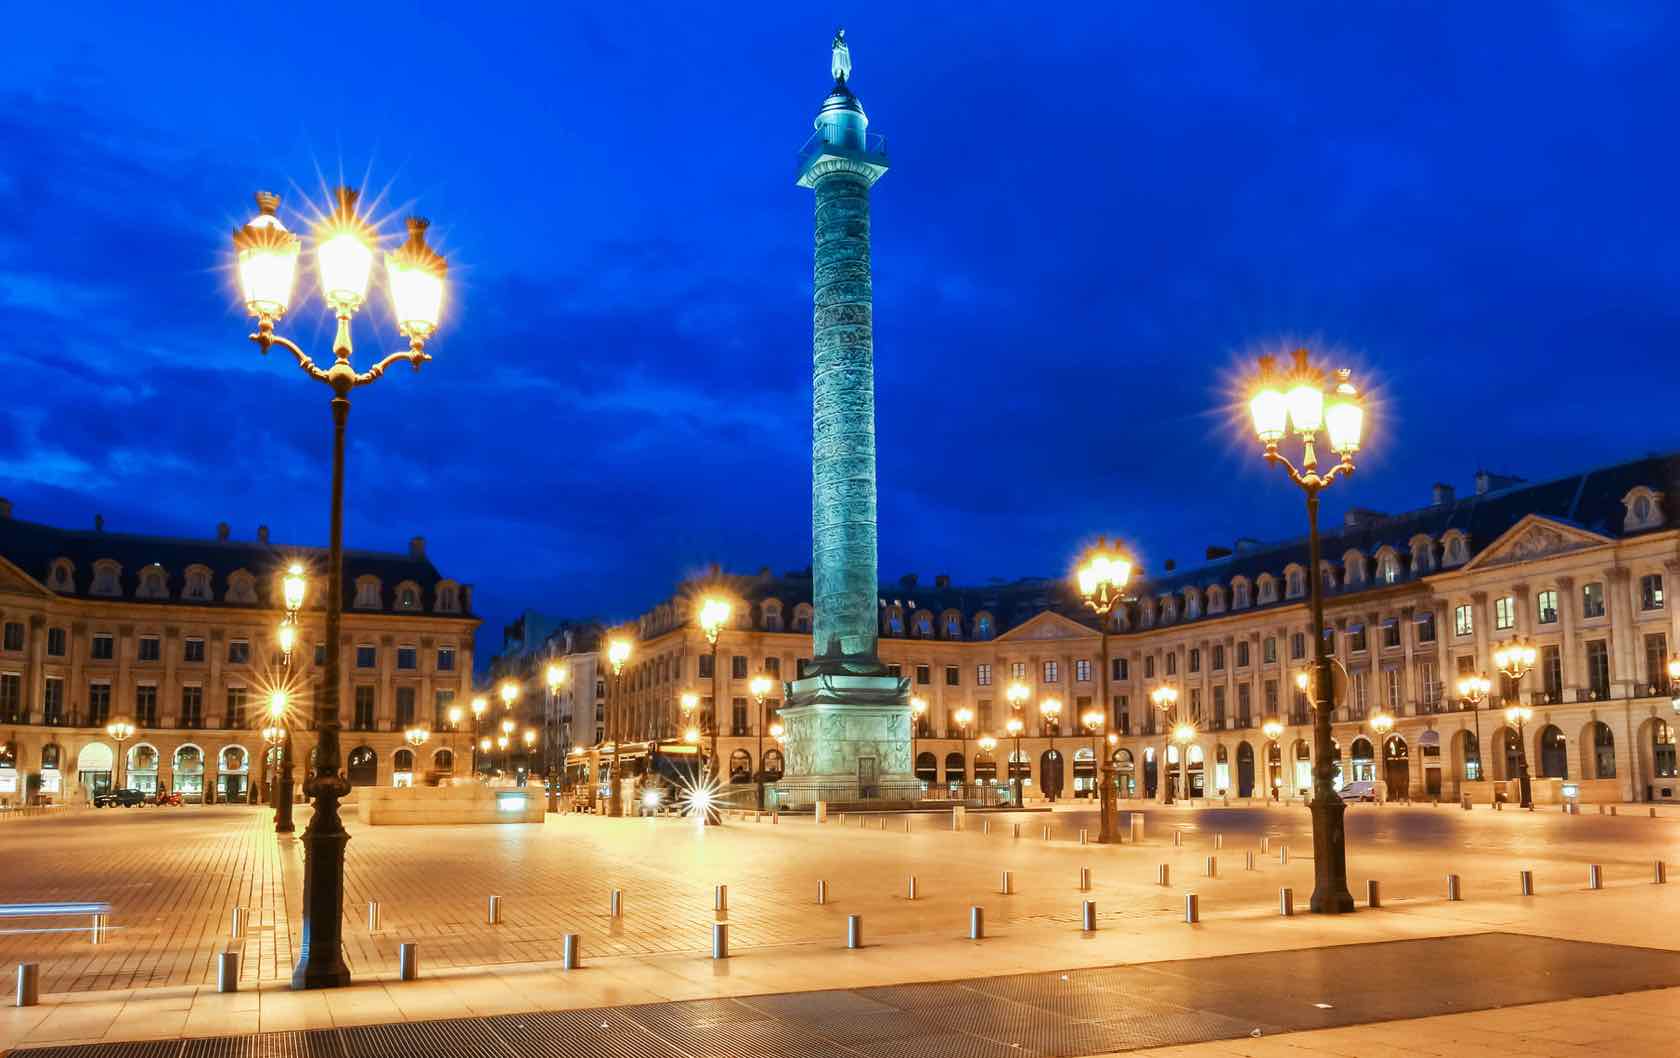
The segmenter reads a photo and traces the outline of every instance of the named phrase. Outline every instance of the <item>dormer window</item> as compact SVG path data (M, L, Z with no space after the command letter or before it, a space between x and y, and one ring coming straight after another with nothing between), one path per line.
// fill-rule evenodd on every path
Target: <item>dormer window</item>
M1200 616L1201 606L1199 593L1193 588L1186 588L1184 594L1184 612L1187 619L1194 619Z
M49 587L56 591L67 592L74 592L73 565L68 559L60 558L53 563L49 577Z
M1286 598L1298 598L1306 594L1304 571L1300 566L1291 566L1286 571Z
M1160 599L1160 614L1162 622L1165 623L1173 621L1176 616L1176 602L1171 596Z
M436 589L435 611L439 612L458 613L461 609L461 596L459 586L451 581L440 581Z
M91 594L116 597L121 595L120 577L122 567L113 560L101 560L95 563L93 583L91 589Z
M1344 583L1349 586L1361 584L1365 581L1365 562L1363 554L1354 548L1344 554Z
M1385 549L1378 557L1378 581L1383 584L1396 584L1400 578L1399 560L1397 554L1390 549Z
M167 574L161 566L154 563L142 570L136 598L151 599L168 599Z
M420 609L420 588L412 582L404 582L398 585L396 592L396 605L398 610L410 612Z
M1243 609L1251 605L1251 587L1247 579L1239 578L1232 584L1232 609Z
M1216 585L1208 588L1207 597L1207 613L1216 614L1224 612L1226 608L1225 592L1222 586Z
M1257 579L1258 597L1258 602L1263 605L1276 601L1276 578L1269 574L1263 574Z
M808 633L812 631L812 608L807 604L802 603L795 607L794 620L794 628L795 632Z
M1428 536L1419 534L1410 541L1411 563L1411 569L1413 577L1423 575L1433 570L1433 552L1432 541Z
M208 568L201 566L192 566L186 570L182 592L182 600L211 601L211 573Z
M226 601L232 603L253 604L257 602L254 576L245 570L241 569L230 574Z
M1644 486L1639 486L1630 491L1623 499L1625 513L1623 529L1627 532L1658 528L1663 524L1664 516L1661 504L1662 494Z
M781 631L783 626L782 617L782 607L780 601L771 599L766 601L762 604L763 626L766 631Z
M894 606L888 609L887 616L888 633L892 635L904 635L904 620L901 608Z
M1443 538L1443 547L1444 553L1443 564L1449 566L1463 565L1468 559L1468 551L1467 540L1462 531L1455 529L1449 531Z
M365 575L357 578L353 604L356 609L380 609L382 605L382 592L379 578L369 575Z
M989 613L981 612L975 619L975 638L981 640L991 640L995 634L995 624L992 617Z
M920 637L931 638L933 633L932 615L924 612L915 615L915 634Z

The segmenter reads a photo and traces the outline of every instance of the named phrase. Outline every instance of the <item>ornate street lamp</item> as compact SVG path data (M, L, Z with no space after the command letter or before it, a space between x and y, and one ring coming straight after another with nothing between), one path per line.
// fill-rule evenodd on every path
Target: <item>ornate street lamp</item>
M521 735L525 751L525 774L528 780L532 769L530 765L531 752L537 742L538 732L532 728L526 728Z
M1008 773L1009 779L1014 788L1014 803L1017 808L1023 804L1022 780L1017 766L1020 756L1020 737L1025 725L1018 715L1011 715L1006 722L1006 732L1014 739L1014 748L1009 762Z
M1386 741L1395 724L1395 718L1381 708L1369 718L1370 725L1377 736L1377 767L1376 778L1382 782L1385 792L1384 799L1387 800L1386 789L1387 780L1386 769L1387 762L1386 753Z
M1273 776L1272 761L1273 752L1278 749L1278 740L1285 727L1277 716L1267 716L1263 722L1262 731L1268 741L1266 764L1266 772L1270 798L1274 800L1278 799L1281 774ZM1281 773L1283 763L1279 752L1278 768Z
M1195 738L1196 732L1195 726L1188 722L1180 722L1173 726L1172 738L1179 748L1180 777L1185 799L1190 801L1193 797L1188 780L1188 748Z
M749 684L749 689L758 707L757 738L757 779L756 788L758 809L762 811L765 806L765 770L763 766L764 748L764 739L768 718L764 708L767 698L775 683L768 675L761 673L752 678Z
M1063 704L1059 698L1051 697L1042 701L1039 707L1045 728L1049 733L1049 755L1047 760L1056 766L1056 783L1053 785L1046 780L1045 785L1048 797L1052 804L1056 801L1064 770L1061 765L1061 761L1055 747L1056 734L1059 729L1060 716L1063 710Z
M967 786L968 778L973 772L967 751L967 745L970 735L970 730L974 715L973 710L966 705L956 710L952 717L962 730L962 753L964 764L964 785Z
M464 714L462 708L457 705L451 705L448 709L446 715L450 733L448 743L451 760L451 774L453 775L455 767L455 734L459 731L459 726Z
M360 373L352 367L351 317L365 302L379 235L358 213L356 191L340 187L332 207L314 233L316 260L323 298L338 319L331 366L321 369L296 343L275 333L275 324L290 307L301 243L277 218L278 196L262 191L256 196L260 214L233 234L237 271L245 307L259 322L251 338L265 355L275 345L291 353L307 376L328 386L332 393L333 442L325 641L329 645L321 693L315 704L317 739L315 774L304 784L316 807L303 839L305 854L302 926L293 988L343 987L351 981L342 953L344 850L349 837L339 816L339 801L351 788L341 772L339 699L343 558L343 522L345 433L352 390L376 382L393 365L406 359L416 370L430 357L425 348L439 325L447 268L445 260L425 243L426 220L408 220L409 239L385 257L389 291L399 332L408 339L408 350L388 355Z
M1094 759L1092 765L1097 766L1101 758L1101 751L1099 747L1099 739L1104 725L1105 715L1103 711L1093 708L1083 713L1080 718L1082 726L1091 737L1091 746ZM1100 800L1101 794L1100 788L1097 793Z
M1333 388L1320 371L1309 364L1307 349L1296 349L1292 369L1286 377L1275 372L1273 357L1262 356L1250 408L1254 431L1268 462L1281 467L1305 493L1309 530L1309 566L1311 621L1314 657L1314 790L1311 808L1313 826L1315 886L1309 906L1314 913L1349 913L1355 908L1347 882L1345 835L1343 825L1346 805L1333 786L1331 723L1334 711L1332 675L1323 637L1324 622L1320 540L1318 524L1319 496L1339 475L1351 473L1362 439L1364 411L1347 369L1337 370ZM1326 433L1330 449L1339 456L1339 463L1320 473L1316 441L1321 431ZM1299 468L1280 451L1279 445L1291 431L1300 439L1301 455Z
M293 721L290 709L290 700L286 689L277 689L271 692L268 713L270 725L279 728L283 733L279 743L281 749L280 774L274 785L275 833L288 834L295 832L293 814L294 751L292 733Z
M1473 715L1476 743L1476 781L1486 779L1480 739L1479 720L1481 705L1488 697L1491 691L1491 682L1484 676L1478 674L1462 677L1457 683L1457 690L1462 701L1468 702Z
M558 811L559 789L562 777L555 774L556 768L564 759L567 748L557 737L559 725L556 704L558 692L570 679L569 667L561 663L551 662L545 668L545 684L547 691L544 719L544 748L543 753L545 784L547 788L547 812L554 813Z
M998 744L996 738L988 733L983 733L976 741L977 748L988 756L992 754ZM978 763L976 759L973 768L974 780L977 797L979 794ZM995 758L994 761L994 775L993 782L995 785Z
M614 678L613 705L609 713L609 736L612 741L611 778L609 788L608 813L609 817L620 817L623 813L621 790L619 746L622 738L620 715L624 707L622 699L622 676L623 670L631 655L632 647L628 638L615 637L608 641L607 658Z
M1101 710L1105 731L1111 733L1116 725L1112 717L1113 701L1109 683L1111 666L1109 646L1113 610L1124 601L1134 563L1122 553L1110 550L1105 540L1099 539L1079 567L1076 576L1079 589L1086 605L1098 615L1101 647L1101 672L1099 684L1102 699ZM1119 840L1116 799L1117 795L1112 753L1105 753L1100 770L1100 810L1099 843L1113 843Z
M1524 726L1532 715L1532 710L1521 703L1520 682L1532 670L1538 652L1529 640L1519 638L1499 647L1494 654L1495 667L1511 682L1512 692L1518 701L1506 710L1507 719L1517 724L1520 807L1532 809L1532 789L1526 753Z
M1170 736L1176 715L1176 705L1179 695L1175 687L1163 684L1154 689L1150 696L1152 702L1163 714L1163 728ZM1158 772L1162 790L1162 805L1172 805L1175 800L1173 784L1170 780L1169 763L1164 749Z
M721 631L729 621L733 606L728 600L714 596L703 599L697 621L708 643L710 651L714 706L710 726L711 753L708 767L714 782L722 782L717 742L720 723L721 696L717 692L719 677L717 663L718 642ZM721 821L721 813L714 800L708 801L703 818L703 825L718 825Z
M408 745L417 751L431 738L431 731L422 725L417 725L404 730L404 740ZM416 771L422 770L418 768L419 761L417 752L415 757Z
M912 772L915 772L917 757L917 742L923 719L928 709L928 703L925 698L918 695L912 695L909 702L911 711Z
M487 697L480 695L473 698L470 704L470 708L474 718L474 732L472 769L475 780L479 777L480 760L479 756L480 750L488 747L480 747L480 741L478 737L481 733L482 719L488 707Z
M517 702L521 693L520 683L510 678L502 681L497 689L505 710L511 710Z
M122 789L124 757L123 744L134 737L137 730L136 725L123 716L110 721L106 726L106 733L117 745L117 760L113 790Z

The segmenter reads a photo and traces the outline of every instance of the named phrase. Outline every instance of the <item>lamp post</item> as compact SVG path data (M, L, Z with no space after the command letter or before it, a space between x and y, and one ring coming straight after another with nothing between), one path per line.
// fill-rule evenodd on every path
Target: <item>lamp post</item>
M425 347L439 324L447 270L445 259L425 243L426 220L409 218L407 241L384 258L397 329L409 340L408 349L385 356L361 373L352 367L351 318L365 301L380 236L357 212L357 191L341 187L315 234L315 252L323 297L338 319L331 366L321 369L296 343L275 333L274 326L289 308L301 245L277 218L278 195L258 192L259 215L233 234L237 271L247 311L259 321L252 339L265 355L275 344L293 355L299 367L311 378L330 387L333 436L325 640L329 646L321 694L315 708L317 737L315 774L304 784L316 807L304 836L305 862L299 956L292 978L293 989L345 986L351 981L342 953L345 830L339 815L339 801L350 789L340 769L339 719L340 632L343 591L343 522L345 433L352 390L376 382L392 365L405 360L417 370L430 356Z
M483 696L475 696L470 703L470 708L474 718L472 767L474 779L479 779L481 740L482 718L488 707L488 700Z
M1680 715L1680 655L1675 655L1669 659L1666 666L1669 682L1668 692L1671 696L1671 708Z
M1386 751L1386 740L1395 723L1395 717L1380 708L1370 718L1369 722L1377 737L1377 767L1376 778L1383 783L1384 799L1387 800Z
M1511 681L1512 691L1518 701L1506 710L1507 719L1517 724L1520 808L1532 808L1532 789L1526 753L1525 724L1532 716L1532 709L1521 703L1520 682L1532 668L1537 656L1537 650L1528 640L1519 638L1498 648L1494 655L1494 661L1501 674Z
M923 719L928 709L928 704L925 698L914 694L910 699L911 714L912 772L915 771L917 759L917 742Z
M1491 690L1491 682L1484 676L1478 674L1462 677L1456 685L1461 699L1468 702L1473 713L1473 718L1476 743L1476 781L1485 780L1485 768L1480 740L1479 717L1482 702L1486 700Z
M1163 727L1169 737L1170 741L1176 716L1176 704L1179 696L1176 688L1164 684L1155 688L1151 693L1151 701L1163 713ZM1172 805L1175 800L1170 771L1170 763L1164 750L1160 767L1158 769L1163 794L1162 801L1163 805Z
M503 758L502 771L504 775L512 770L511 755L508 751L511 737L518 724L508 715L501 721L500 728L502 733L498 740L498 746L503 752Z
M1194 741L1196 731L1195 726L1187 722L1180 722L1174 726L1172 734L1173 741L1177 743L1179 748L1180 778L1186 800L1192 799L1192 795L1188 781L1188 750L1190 743Z
M1270 799L1278 800L1278 790L1281 783L1281 774L1274 776L1272 769L1272 756L1274 751L1278 750L1278 740L1285 727L1277 716L1269 716L1263 721L1262 732L1268 740L1266 760L1266 778ZM1281 773L1283 763L1279 752L1278 768Z
M299 634L298 617L306 595L307 583L301 563L294 562L290 564L282 579L282 593L284 608L284 615L277 631L277 643L281 652L283 665L289 667Z
M431 738L431 732L424 725L414 725L404 731L404 740L414 751L414 768L411 773L422 770L419 766L418 750Z
M1114 726L1112 696L1109 683L1111 666L1109 646L1109 637L1113 611L1124 600L1133 567L1132 561L1123 555L1110 553L1105 540L1100 539L1077 570L1076 579L1086 606L1098 615L1101 649L1101 672L1099 684L1102 701L1101 709L1105 731L1112 733ZM1105 753L1101 765L1101 781L1099 843L1112 843L1118 840L1116 790L1112 753Z
M125 718L120 717L110 721L106 726L106 733L117 745L117 755L115 777L113 790L122 789L124 757L123 744L135 736L136 730L135 724Z
M1320 493L1339 475L1352 473L1363 430L1363 408L1346 368L1338 371L1329 394L1323 373L1309 365L1307 349L1296 349L1292 371L1286 379L1274 373L1272 356L1260 357L1258 378L1250 405L1253 428L1268 463L1280 466L1305 493L1309 530L1309 567L1311 620L1314 657L1314 791L1312 804L1315 885L1309 908L1316 913L1349 913L1355 908L1347 883L1346 842L1343 821L1347 807L1333 786L1331 761L1333 701L1333 681L1323 639L1324 622L1320 540L1318 518ZM1339 462L1321 474L1318 468L1317 434L1326 432L1330 450L1339 456ZM1291 429L1300 438L1302 454L1298 468L1278 448Z
M1102 733L1104 713L1098 709L1092 708L1083 713L1080 718L1082 726L1091 738L1091 747L1093 754L1093 766L1098 766L1100 759L1099 737ZM1101 794L1100 789L1096 791L1100 800Z
M964 763L964 786L973 771L967 753L967 745L970 735L970 729L974 716L973 710L966 706L962 706L952 716L962 730L962 755Z
M761 673L752 678L749 684L750 692L754 698L758 708L757 733L757 771L756 780L757 807L761 812L765 806L765 785L763 761L764 753L764 738L768 721L765 706L768 695L774 684L768 675Z
M268 712L270 726L279 730L281 734L277 742L281 751L280 774L274 785L275 833L288 834L295 832L293 816L294 753L289 693L282 688L271 691Z
M538 732L532 728L526 728L522 735L522 739L525 749L525 766L524 771L527 783L533 770L531 766L531 754L538 737Z
M460 722L463 717L463 711L460 706L452 705L447 711L446 716L449 727L448 747L450 752L451 764L450 772L453 779L456 753L455 746L455 736L458 731Z
M703 600L698 619L698 623L709 645L713 686L713 708L710 726L711 760L709 766L715 779L719 774L717 741L721 718L721 696L717 692L720 678L717 667L718 640L722 629L728 622L732 607L728 601L717 597L708 597ZM709 825L712 815L708 811L707 818Z
M1039 710L1049 736L1049 754L1046 760L1056 767L1056 781L1054 785L1045 782L1048 797L1052 804L1056 801L1064 770L1055 747L1055 741L1063 708L1063 704L1059 698L1051 697L1040 702Z
M1006 732L1014 739L1014 748L1010 759L1008 771L1009 779L1014 788L1014 802L1017 807L1021 807L1023 800L1022 781L1016 764L1020 755L1020 737L1025 725L1018 715L1011 715L1006 722Z
M619 744L622 740L620 714L624 706L622 699L622 672L631 654L631 642L623 637L615 637L609 641L607 651L608 659L614 679L614 703L609 715L610 726L609 735L612 741L611 778L609 788L608 815L612 817L621 817L623 813L620 768Z
M555 774L557 760L564 760L565 747L559 744L555 730L557 726L556 701L559 690L570 678L568 666L551 662L545 669L545 682L548 696L546 703L544 722L544 779L547 790L547 812L552 813L558 812L560 777Z
M276 722L269 722L260 729L260 735L264 742L272 749L281 749L287 737L288 732L285 726ZM280 776L276 774L272 778L272 796L274 801L277 827L278 832L279 799L278 795L280 783ZM265 752L265 768L269 758L269 753Z

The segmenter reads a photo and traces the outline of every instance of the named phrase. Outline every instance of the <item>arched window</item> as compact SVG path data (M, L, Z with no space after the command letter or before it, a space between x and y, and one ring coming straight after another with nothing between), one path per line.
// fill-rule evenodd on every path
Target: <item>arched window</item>
M460 586L452 580L444 580L437 583L435 590L435 608L436 612L456 613L461 611L461 599Z
M794 609L794 628L796 632L808 633L812 631L812 607L805 603L800 603Z
M140 581L136 596L138 598L162 600L168 598L167 574L161 565L154 563L143 568L140 575Z
M915 636L922 638L931 638L933 634L933 618L930 612L920 611L915 614L914 622Z
M377 754L370 748L364 745L351 750L347 757L347 778L352 786L371 786L377 784Z
M221 752L219 770L224 773L235 773L247 771L249 758L247 752L240 746L228 746Z
M192 565L185 570L183 587L181 596L183 600L204 601L212 601L212 573L208 567L201 565Z
M750 754L744 749L737 749L731 754L729 759L730 779L731 783L746 783L752 781L752 770Z
M1226 596L1224 586L1214 585L1207 588L1207 613L1216 614L1224 612L1226 608Z
M420 607L420 590L417 584L411 581L406 581L399 584L396 590L396 601L397 609L404 611L417 611Z
M761 609L763 628L768 631L782 631L782 605L778 599L766 599L761 604Z
M435 771L442 773L452 773L454 769L454 756L452 750L444 747L434 752L432 766Z
M1304 569L1297 565L1291 565L1286 570L1286 597L1291 598L1298 598L1306 594L1305 575Z
M1256 583L1258 595L1258 602L1262 605L1275 602L1277 598L1276 578L1268 573L1263 573L1257 579Z
M763 756L762 767L766 781L776 781L782 778L784 770L783 754L777 749L767 749Z
M101 559L94 564L94 575L91 590L91 594L115 597L121 595L121 565L110 559Z
M918 754L916 761L915 772L917 779L923 783L932 784L937 783L938 779L937 768L937 759L934 753L924 751Z
M886 615L887 633L891 635L900 636L904 635L904 619L902 610L898 605L887 607Z
M1365 556L1358 549L1349 549L1344 555L1344 583L1349 586L1356 586L1364 583L1366 578Z
M225 600L230 603L249 604L255 604L257 600L255 589L255 577L243 568L230 573L227 593Z
M404 748L396 751L393 760L393 770L397 772L407 772L411 773L414 769L414 755L411 750Z
M967 779L967 767L963 754L959 752L952 752L947 754L945 761L946 783L965 783Z
M15 741L8 741L0 744L0 768L7 769L16 769L18 760L18 749Z
M49 579L49 587L56 591L67 592L74 592L74 565L68 558L60 558L53 562Z
M1184 612L1186 619L1195 619L1200 616L1201 610L1200 592L1194 587L1188 587L1183 590L1184 606Z
M59 770L62 753L61 747L55 743L49 743L43 747L41 754L41 766L43 770Z
M962 615L956 610L946 610L942 617L943 633L946 639L956 640L962 638Z
M356 578L353 606L359 609L378 609L382 607L382 590L379 578L371 575L363 575Z
M1251 606L1251 584L1246 578L1240 577L1233 580L1231 589L1232 609L1242 609Z
M1434 567L1434 557L1433 544L1431 538L1425 534L1417 534L1409 541L1411 572L1414 577L1423 575L1432 571Z
M975 638L982 641L992 639L995 635L995 621L990 613L982 611L974 618Z
M1595 721L1589 725L1593 750L1593 778L1614 778L1616 774L1613 731L1606 723Z
M1562 732L1556 725L1548 724L1539 733L1537 741L1539 749L1539 776L1547 778L1568 778L1567 755L1567 745L1565 737Z

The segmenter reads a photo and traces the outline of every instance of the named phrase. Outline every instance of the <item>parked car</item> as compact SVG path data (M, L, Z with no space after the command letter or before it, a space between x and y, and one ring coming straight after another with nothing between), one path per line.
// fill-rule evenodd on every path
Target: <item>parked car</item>
M115 806L130 807L146 804L147 796L143 791L125 788L103 792L95 796L93 803L95 807L111 807Z
M1346 783L1341 787L1340 794L1344 801L1373 802L1377 800L1377 788L1374 780L1360 780Z

